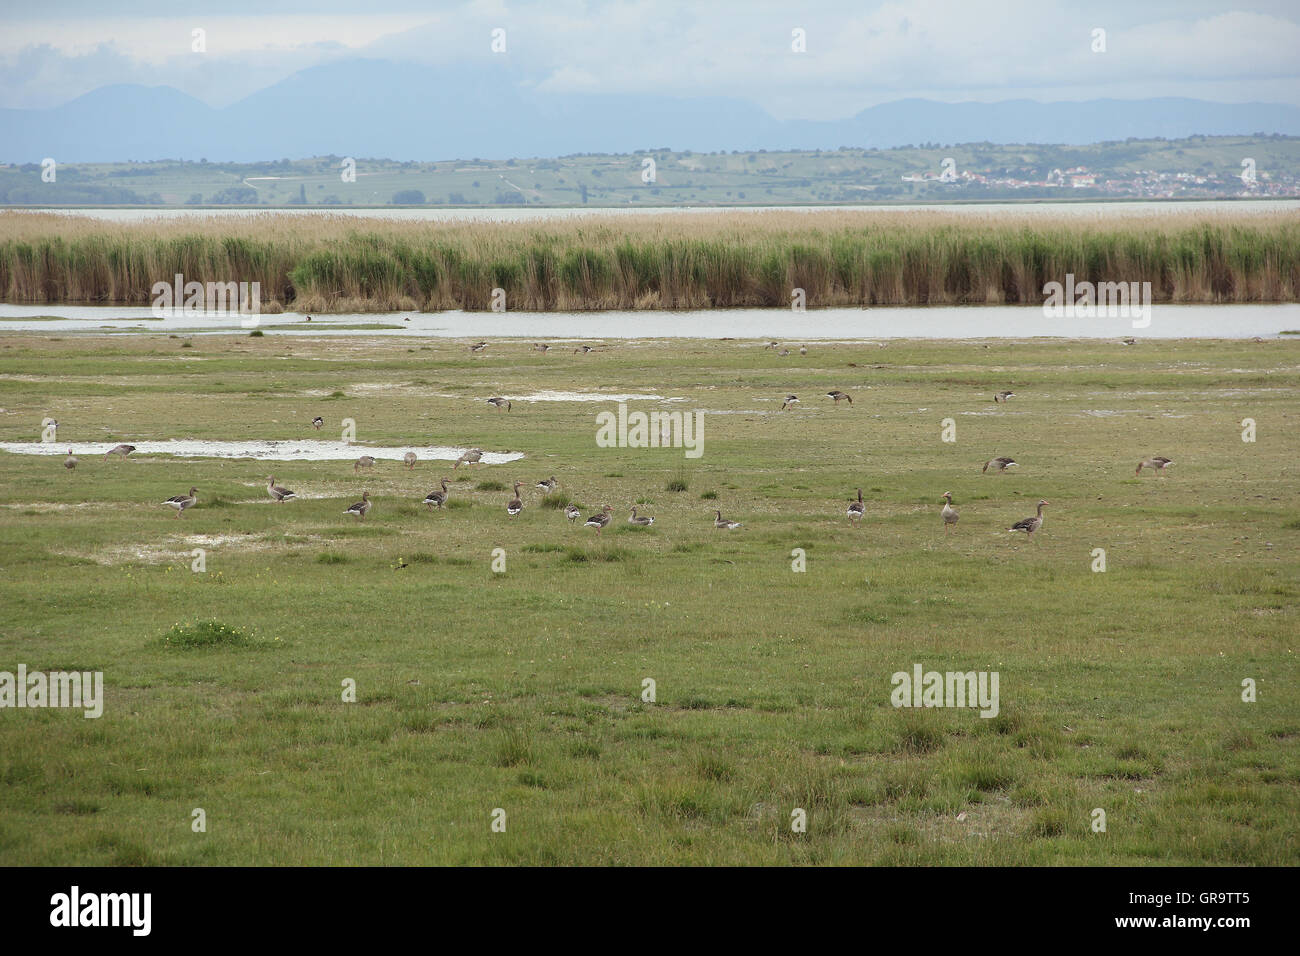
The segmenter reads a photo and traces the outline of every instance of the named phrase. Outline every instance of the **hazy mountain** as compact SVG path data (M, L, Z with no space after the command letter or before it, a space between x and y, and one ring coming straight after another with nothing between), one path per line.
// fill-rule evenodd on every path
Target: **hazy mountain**
M943 103L914 99L881 104L840 122L779 121L745 100L708 97L684 99L656 95L539 93L532 78L503 67L474 67L472 75L386 61L355 60L307 69L223 109L214 109L172 88L122 85L101 88L53 109L0 111L0 161L33 163L49 155L62 163L121 160L194 159L249 161L332 154L409 160L560 155L581 152L628 152L657 147L702 151L890 146L966 142L1083 144L1136 137L1278 133L1300 136L1300 108L1263 103L1221 104L1188 99L1098 100L1075 103L1040 103L1024 100L993 103Z

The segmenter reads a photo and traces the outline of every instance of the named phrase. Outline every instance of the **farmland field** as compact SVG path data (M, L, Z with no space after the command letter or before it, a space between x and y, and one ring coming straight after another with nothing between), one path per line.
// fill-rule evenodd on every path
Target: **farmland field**
M1300 856L1300 664L1300 507L1296 507L1300 341L987 341L812 344L785 357L755 341L608 341L587 356L503 339L472 355L467 342L287 337L0 336L0 442L36 441L43 418L57 418L60 451L93 442L339 438L345 418L355 421L357 446L447 445L526 455L511 465L384 461L358 475L349 461L253 461L138 454L126 457L0 454L0 671L103 671L103 717L62 709L0 709L0 864L29 864L1294 864ZM543 400L565 391L639 393L630 410L704 412L703 456L692 460L679 448L598 447L596 415L614 402ZM999 674L999 711L891 706L891 676L914 669ZM609 503L614 519L600 535L544 503L533 483L553 475L586 517ZM1046 521L1032 540L1006 530L1043 499ZM161 502L194 486L199 502L179 520ZM442 476L453 478L447 510L420 505ZM1133 470L1151 454L1175 459L1166 477ZM300 497L273 504L264 489L269 474ZM342 512L366 490L375 506L362 522ZM859 487L867 504L860 528L844 516ZM952 534L939 517L945 491L961 516ZM1020 463L1003 476L980 472L998 454ZM514 481L524 481L522 515L506 517ZM657 519L649 529L626 524L631 506ZM714 508L742 527L715 530Z

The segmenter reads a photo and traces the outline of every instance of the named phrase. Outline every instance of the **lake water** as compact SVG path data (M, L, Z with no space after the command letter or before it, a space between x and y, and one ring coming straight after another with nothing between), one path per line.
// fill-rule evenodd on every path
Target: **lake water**
M258 317L265 335L366 336L548 340L569 341L648 338L749 338L794 343L818 340L867 340L905 338L970 339L1049 337L1076 338L1271 338L1286 330L1300 330L1300 304L1240 305L1155 305L1151 306L1150 327L1135 329L1130 318L1051 318L1038 306L993 306L818 309L800 313L779 309L549 313L509 312L464 312L313 315L311 321L297 312ZM81 333L249 334L236 317L208 318L182 313L155 320L149 306L0 305L0 332Z
M382 461L401 462L406 452L415 451L418 461L456 461L467 449L442 446L372 446L336 441L314 439L226 441L179 439L163 441L137 441L130 460L156 455L275 461L355 461L362 453ZM91 457L102 456L119 443L113 442L0 442L0 450L16 454L65 457L70 447L74 455ZM523 459L523 453L483 452L481 464L500 464Z
M438 208L364 207L329 206L270 208L139 207L106 209L24 208L13 211L49 213L118 222L252 216L339 216L414 221L483 221L506 222L551 220L600 215L689 215L725 212L750 213L782 211L812 214L827 211L880 212L938 212L971 215L1061 215L1102 218L1186 212L1251 214L1300 211L1300 200L1199 200L1191 201L1032 202L1018 203L942 203L897 205L679 206Z

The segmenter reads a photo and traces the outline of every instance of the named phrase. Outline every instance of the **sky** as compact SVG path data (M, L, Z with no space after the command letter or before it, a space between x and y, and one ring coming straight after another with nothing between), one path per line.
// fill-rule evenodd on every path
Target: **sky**
M412 0L228 0L218 4L170 0L0 0L0 108L43 108L58 105L101 86L123 83L172 86L215 107L224 107L310 66L357 57L450 66L491 55L492 30L505 30L506 53L526 83L559 92L597 91L740 97L756 103L778 119L837 120L879 103L917 96L946 102L1024 99L1043 101L1181 96L1217 101L1300 104L1300 0L1228 4L1195 0L1060 2L1052 0L935 0L820 2L753 0L575 0L423 2ZM803 30L805 51L793 50L795 30ZM194 30L202 29L205 49L194 51ZM1104 30L1105 51L1097 52L1095 30Z

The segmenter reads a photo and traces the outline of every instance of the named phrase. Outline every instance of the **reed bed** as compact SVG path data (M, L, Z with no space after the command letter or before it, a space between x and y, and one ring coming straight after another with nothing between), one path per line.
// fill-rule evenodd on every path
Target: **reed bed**
M10 303L149 303L153 284L181 273L188 282L260 282L262 308L328 313L490 308L493 288L505 289L507 308L528 311L790 307L793 289L804 289L808 307L1041 303L1044 285L1073 273L1077 282L1150 282L1154 301L1180 303L1290 302L1300 300L1300 214L1179 212L1103 219L957 215L938 210L921 212L779 212L629 217L590 216L547 222L398 222L341 216L303 217L258 216L120 224L51 214L0 212L0 296Z

